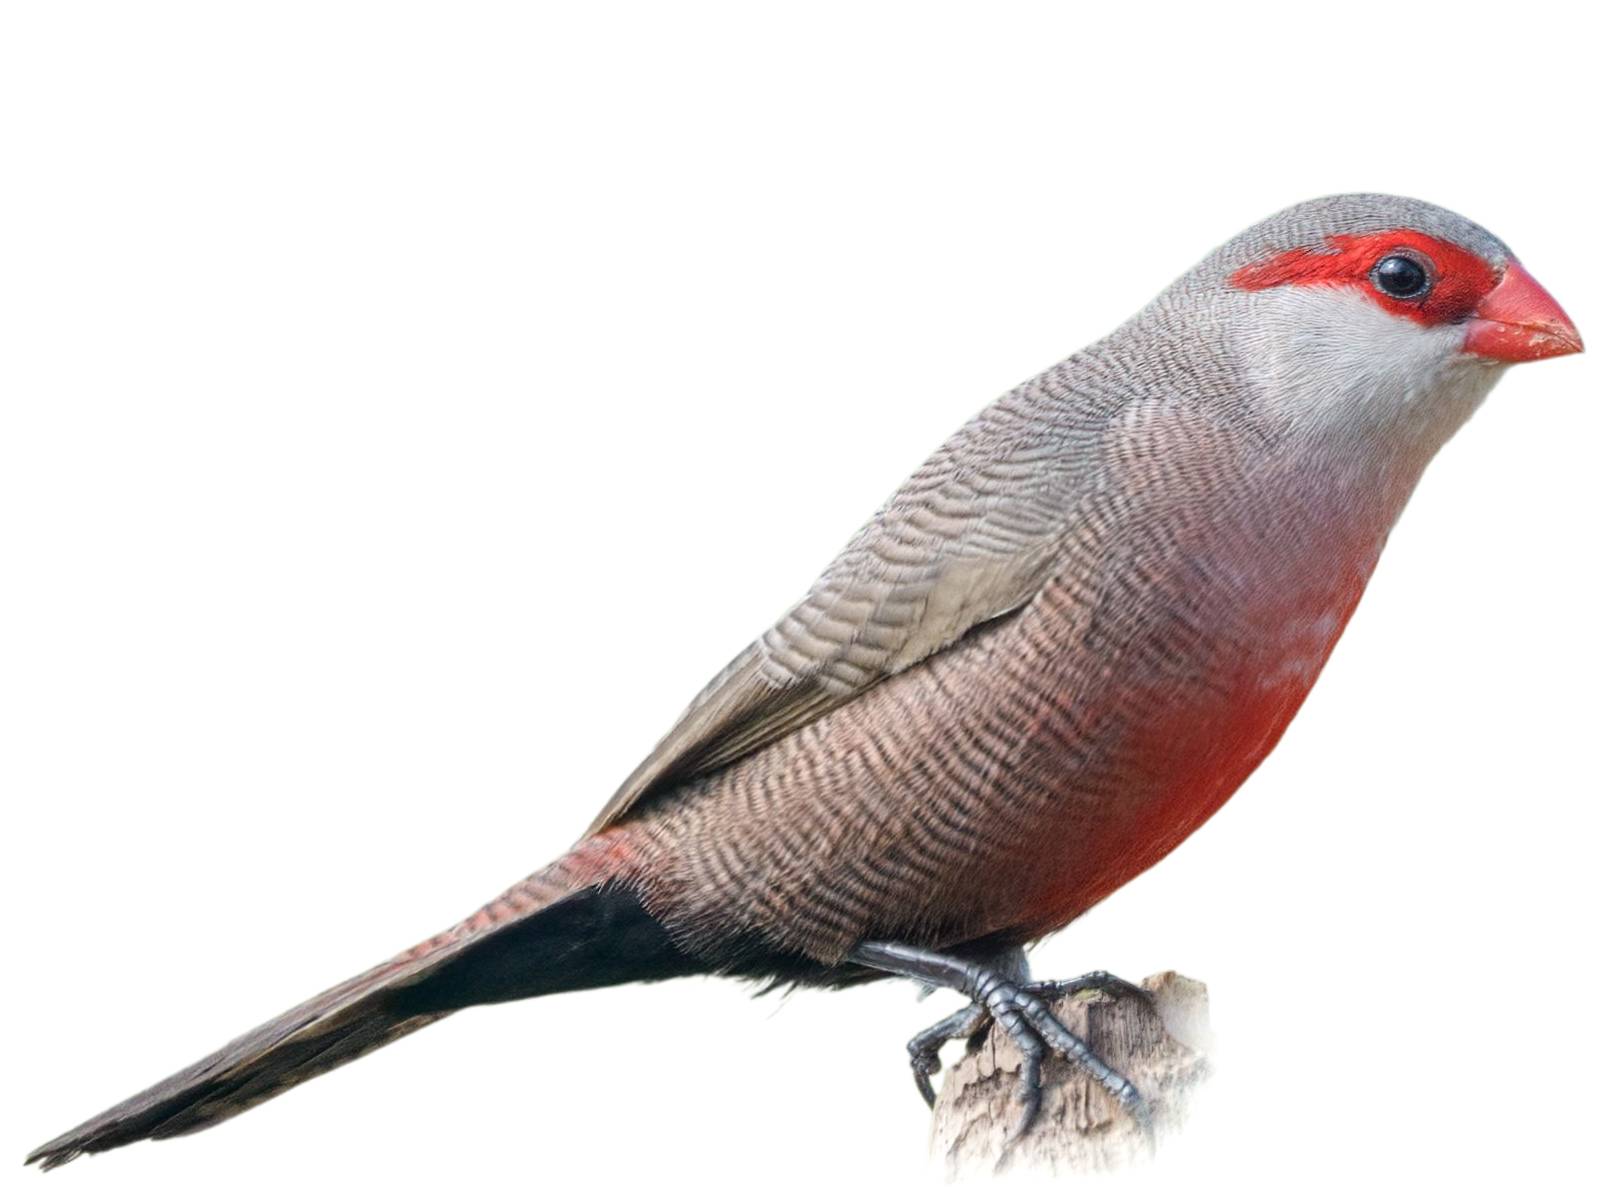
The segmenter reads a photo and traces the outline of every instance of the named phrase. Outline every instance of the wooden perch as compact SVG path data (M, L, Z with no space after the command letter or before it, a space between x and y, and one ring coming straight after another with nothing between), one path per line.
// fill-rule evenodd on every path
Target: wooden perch
M933 1116L932 1147L953 1177L1031 1166L1057 1172L1117 1169L1149 1155L1152 1142L1106 1092L1060 1058L1049 1056L1044 1067L1042 1107L1032 1129L1011 1148L1005 1138L1019 1118L1017 1093L1020 1059L1011 1042L992 1028L945 1072ZM1052 1004L1055 1014L1139 1089L1151 1108L1156 1141L1176 1129L1183 1119L1190 1092L1208 1073L1204 1052L1210 1040L1206 986L1167 971L1141 982L1153 1004L1088 988Z

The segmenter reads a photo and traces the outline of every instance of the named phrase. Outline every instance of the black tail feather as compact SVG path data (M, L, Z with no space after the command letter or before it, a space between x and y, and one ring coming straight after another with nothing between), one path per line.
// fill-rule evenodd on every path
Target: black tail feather
M609 886L592 886L557 897L530 911L514 912L503 900L453 930L328 991L235 1040L217 1052L36 1149L26 1159L48 1171L77 1157L145 1139L164 1139L208 1128L303 1082L356 1059L461 1008L545 994L683 974L696 969L641 906L632 892Z

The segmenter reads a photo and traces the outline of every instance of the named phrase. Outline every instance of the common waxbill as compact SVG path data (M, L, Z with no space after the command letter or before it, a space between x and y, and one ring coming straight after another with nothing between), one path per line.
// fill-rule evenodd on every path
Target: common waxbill
M1023 1051L1025 1091L1037 1097L1041 1056L1068 1055L1140 1117L1136 1090L1053 1017L1027 975L1021 948L1064 925L1171 851L1222 804L1273 747L1309 691L1364 590L1386 538L1431 457L1476 408L1508 364L1580 351L1575 326L1498 239L1452 211L1386 195L1341 195L1289 207L1221 246L1113 333L1009 392L958 431L889 499L794 607L714 678L569 851L449 930L320 995L31 1153L47 1169L85 1153L197 1131L466 1006L698 972L831 987L896 975L963 991L973 1004L913 1041L914 1074L927 1096L941 1041L996 1021Z

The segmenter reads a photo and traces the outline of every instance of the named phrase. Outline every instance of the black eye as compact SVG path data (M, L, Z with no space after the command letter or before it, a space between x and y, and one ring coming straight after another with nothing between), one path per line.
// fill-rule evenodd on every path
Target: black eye
M1380 290L1390 296L1402 299L1415 299L1425 294L1430 289L1430 278L1423 266L1411 258L1400 255L1391 255L1378 262L1372 273L1373 281Z

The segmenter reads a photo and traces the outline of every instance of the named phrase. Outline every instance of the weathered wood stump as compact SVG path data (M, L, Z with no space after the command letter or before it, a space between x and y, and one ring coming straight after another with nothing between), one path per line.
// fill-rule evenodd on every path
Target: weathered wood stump
M1011 1042L992 1029L944 1073L933 1117L932 1149L953 1177L1000 1171L1022 1166L1055 1171L1102 1171L1124 1166L1149 1156L1153 1145L1182 1123L1190 1092L1207 1074L1206 1050L1210 1039L1206 986L1168 971L1143 980L1151 1005L1134 996L1117 997L1091 988L1065 997L1051 1007L1060 1019L1139 1089L1150 1107L1154 1126L1150 1136L1084 1072L1053 1056L1045 1062L1041 1111L1029 1133L1009 1147L1005 1139L1020 1117L1017 1096L1020 1059Z

